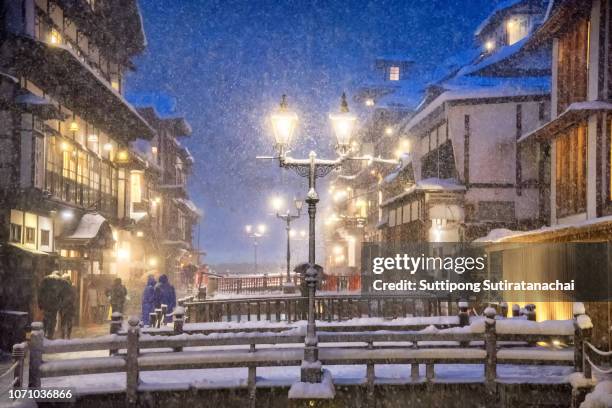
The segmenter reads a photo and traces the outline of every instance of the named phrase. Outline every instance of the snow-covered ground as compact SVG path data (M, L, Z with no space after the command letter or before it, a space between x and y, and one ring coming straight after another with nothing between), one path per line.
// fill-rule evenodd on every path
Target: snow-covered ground
M180 389L190 387L207 388L247 387L247 368L225 368L220 369L185 370L141 372L140 376L143 389L158 388ZM573 371L572 367L546 366L528 366L498 365L498 381L508 383L558 383L569 382L568 377ZM125 373L109 373L63 377L45 378L42 385L46 387L74 387L78 393L125 390ZM457 383L482 382L484 378L484 367L479 364L440 364L435 366L435 382L452 382ZM300 377L300 366L292 367L266 367L257 369L257 387L276 386L289 386L298 381ZM334 384L360 384L366 381L366 365L339 366L325 366L332 374ZM412 383L410 365L382 365L376 365L376 383ZM425 366L421 364L419 381L425 381Z

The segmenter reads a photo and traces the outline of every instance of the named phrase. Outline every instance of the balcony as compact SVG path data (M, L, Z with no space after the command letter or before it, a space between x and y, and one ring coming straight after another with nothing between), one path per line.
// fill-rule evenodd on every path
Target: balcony
M88 112L93 122L114 135L122 138L127 142L138 138L151 139L156 132L108 81L85 63L74 50L67 46L59 44L53 45L28 36L13 36L11 40L16 51L15 68L18 74L28 78L39 85L56 99L67 101L66 105L70 107L78 107L78 111ZM44 70L39 68L45 66Z

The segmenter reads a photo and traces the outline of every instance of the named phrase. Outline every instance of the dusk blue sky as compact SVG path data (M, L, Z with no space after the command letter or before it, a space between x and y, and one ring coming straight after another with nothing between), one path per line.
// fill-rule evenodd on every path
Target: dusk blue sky
M351 92L372 69L374 58L379 55L397 54L411 56L418 64L418 71L426 73L436 68L442 60L472 45L474 29L499 2L488 0L276 1L244 0L182 1L140 0L148 44L146 52L136 59L137 70L128 77L128 97L139 103L155 104L162 113L185 116L193 127L193 135L183 141L197 160L190 183L192 198L205 214L201 227L200 247L208 253L207 262L251 262L252 248L244 233L244 224L261 222L268 225L271 234L262 240L260 254L262 261L283 262L285 245L283 225L272 216L269 201L271 194L283 194L288 198L306 193L306 181L270 162L255 161L255 155L272 154L271 139L265 119L278 103L281 94L287 93L291 107L299 113L300 121L294 152L296 156L306 155L311 148L330 156L332 142L327 114L337 108L342 91ZM295 242L296 256L304 255L306 242ZM307 220L304 216L297 228L305 228Z

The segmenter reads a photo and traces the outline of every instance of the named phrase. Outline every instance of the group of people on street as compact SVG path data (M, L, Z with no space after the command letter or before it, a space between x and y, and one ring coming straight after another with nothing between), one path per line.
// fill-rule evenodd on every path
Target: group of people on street
M59 271L55 271L43 278L39 289L38 298L38 302L39 308L43 310L44 315L43 320L44 331L46 337L52 339L54 336L57 323L57 318L59 313L61 338L70 338L74 321L77 296L76 289L72 283L69 274L60 275Z
M142 297L142 322L147 325L149 321L149 314L153 312L163 304L167 306L167 314L164 318L164 322L168 322L171 321L171 315L176 305L176 297L175 288L169 283L168 276L164 274L161 274L157 283L153 275L148 276L146 285Z
M61 275L57 270L42 279L38 294L38 306L43 312L43 322L45 337L50 339L54 337L59 314L61 338L69 339L71 335L76 308L77 292L70 279L70 274ZM142 297L142 324L149 324L149 314L163 305L167 305L167 314L163 320L170 323L173 310L176 305L176 296L175 289L170 283L167 275L161 274L157 282L153 275L149 275L145 287ZM120 278L115 278L111 287L105 290L106 298L110 304L112 312L125 313L125 305L129 299L127 290ZM91 281L86 292L92 321L101 323L105 319L100 311L101 305L104 309L103 303L95 286Z

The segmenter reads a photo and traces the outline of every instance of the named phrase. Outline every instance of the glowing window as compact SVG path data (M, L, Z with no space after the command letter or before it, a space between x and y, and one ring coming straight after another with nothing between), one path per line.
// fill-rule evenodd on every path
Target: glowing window
M529 20L527 16L514 16L506 22L507 42L509 46L521 40L527 36L529 32Z
M397 66L391 66L389 70L389 80L394 81L398 81L400 78L400 68Z

